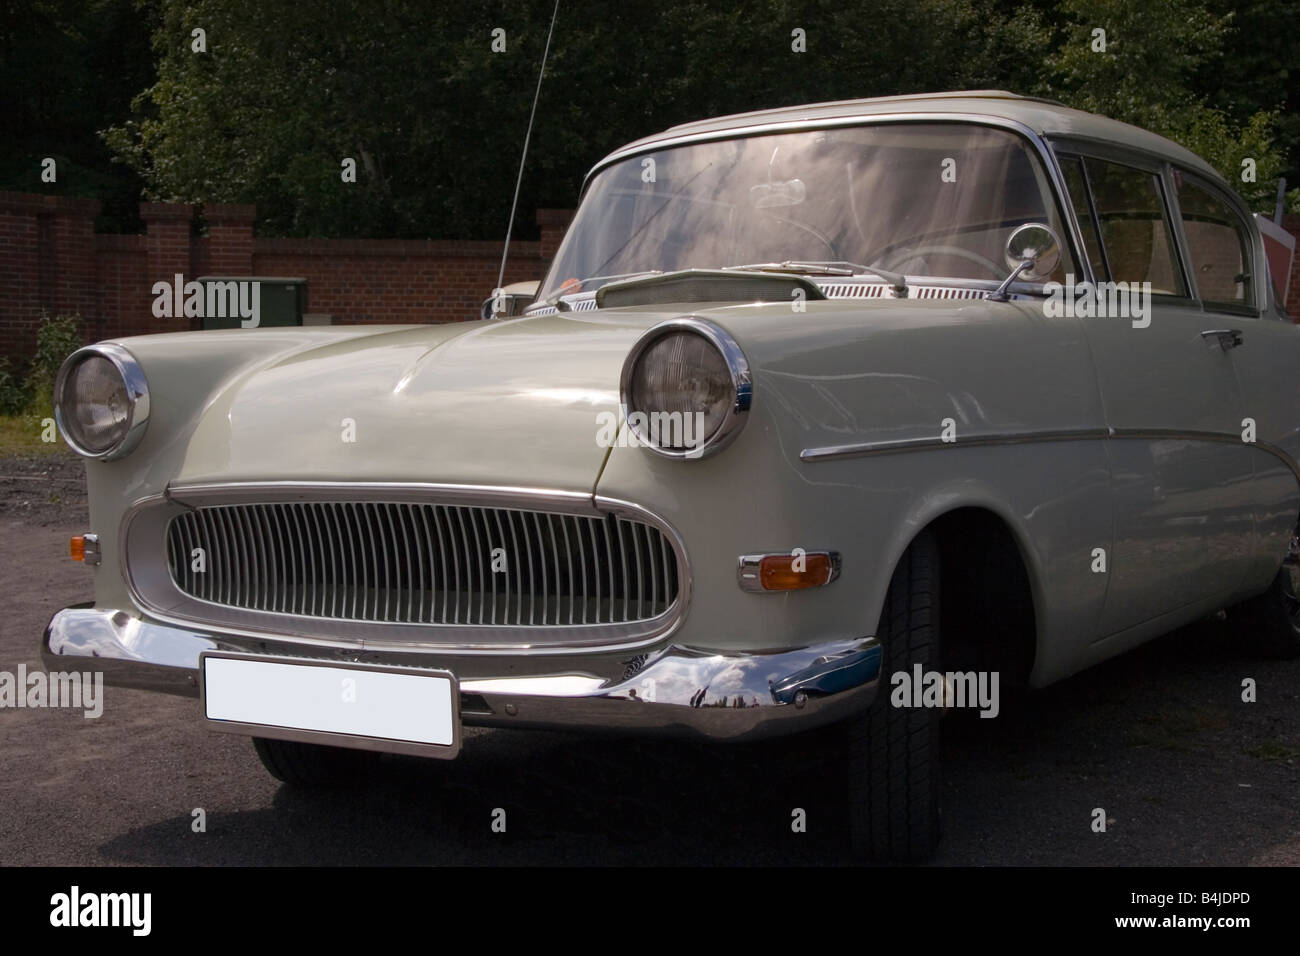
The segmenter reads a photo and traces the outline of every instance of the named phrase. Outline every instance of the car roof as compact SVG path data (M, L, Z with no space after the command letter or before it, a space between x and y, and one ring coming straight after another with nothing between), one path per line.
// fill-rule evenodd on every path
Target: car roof
M949 114L1017 122L1045 137L1065 137L1127 146L1158 156L1222 183L1222 176L1196 154L1169 139L1146 130L1099 115L1073 109L1053 100L1024 96L998 89L955 92L917 94L798 105L729 115L681 124L625 145L594 166L592 172L619 158L651 149L662 143L714 138L723 133L739 133L773 124L816 124L860 117L866 119L904 114L917 117L942 119Z

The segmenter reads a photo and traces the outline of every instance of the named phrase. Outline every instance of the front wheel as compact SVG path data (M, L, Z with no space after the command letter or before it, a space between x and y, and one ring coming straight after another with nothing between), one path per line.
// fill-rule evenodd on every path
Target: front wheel
M878 692L868 711L853 718L848 726L850 753L850 821L854 852L877 862L909 862L923 860L935 851L941 834L940 743L941 708L926 707L892 707L889 676L899 671L910 674L917 663L923 672L937 669L940 660L939 557L934 535L923 530L904 553L890 583L877 632L883 651Z

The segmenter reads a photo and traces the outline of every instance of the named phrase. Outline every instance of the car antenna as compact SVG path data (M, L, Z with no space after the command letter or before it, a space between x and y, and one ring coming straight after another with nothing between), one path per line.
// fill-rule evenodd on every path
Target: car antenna
M512 203L496 290L498 295L503 284L509 246L529 144L547 58L559 6L559 0L556 0L549 28L528 125L524 142L514 195Z

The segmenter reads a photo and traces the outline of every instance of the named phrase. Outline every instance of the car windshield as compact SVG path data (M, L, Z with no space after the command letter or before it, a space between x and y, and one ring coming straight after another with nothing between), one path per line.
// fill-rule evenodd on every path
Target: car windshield
M538 297L539 303L578 291L591 291L616 278L691 268L712 269L792 261L812 273L811 263L833 265L839 275L875 268L908 275L1001 281L1010 271L1003 252L1007 238L1016 227L1030 221L1044 222L1065 236L1048 177L1036 153L1022 137L1005 130L966 122L880 124L751 136L667 148L630 157L605 168L592 181ZM1055 279L1073 270L1065 248Z

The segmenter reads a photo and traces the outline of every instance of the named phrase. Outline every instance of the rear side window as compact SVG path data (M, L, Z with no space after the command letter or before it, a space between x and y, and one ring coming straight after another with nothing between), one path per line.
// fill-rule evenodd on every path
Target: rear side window
M1088 158L1085 163L1110 279L1115 282L1150 282L1152 294L1183 296L1188 294L1175 258L1171 229L1166 217L1160 178L1157 174L1134 167Z
M1183 228L1187 243L1188 255L1200 298L1207 303L1248 308L1255 308L1249 251L1249 234L1244 223L1223 198L1181 174L1176 175Z

